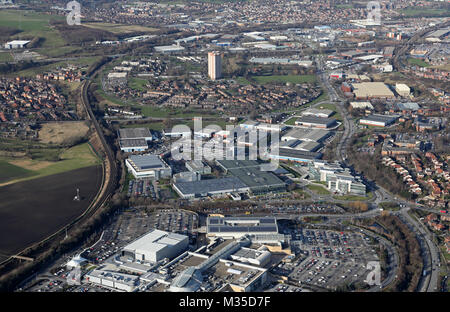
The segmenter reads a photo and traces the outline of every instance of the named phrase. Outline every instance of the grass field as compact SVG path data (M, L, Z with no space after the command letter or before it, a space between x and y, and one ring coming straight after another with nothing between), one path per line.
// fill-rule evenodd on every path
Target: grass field
M50 27L49 22L52 20L64 20L64 17L44 14L31 11L19 10L0 10L0 26L5 26L21 30L21 32L11 37L11 39L22 39L26 38L30 39L34 37L41 37L45 39L41 46L44 48L54 48L67 45L57 30Z
M102 57L82 57L80 58L57 62L41 66L34 67L14 73L9 76L13 77L17 76L26 77L34 77L38 74L44 72L53 70L59 67L64 67L68 65L84 65L89 66L97 61Z
M206 117L211 116L213 117L218 115L217 113L200 111L189 111L181 109L173 109L161 108L150 106L144 106L140 112L146 117L167 118L165 117L180 118L186 118L201 117L199 116Z
M291 117L291 118L287 120L284 124L287 125L291 125L289 126L295 125L295 121L299 118L295 117Z
M5 175L4 179L0 179L0 186L4 185L52 175L82 168L101 164L101 160L94 154L87 143L84 143L67 149L54 149L44 150L40 153L50 153L55 154L61 160L57 161L53 161L30 159L29 157L15 158L10 158L4 157L0 158L0 163L6 163L5 168L8 167L8 176ZM13 167L17 167L23 170L16 169ZM43 157L46 155L39 155L36 155Z
M312 184L310 184L306 186L307 188L320 195L327 195L331 193L328 190L321 186Z
M0 53L0 62L12 62L13 60L13 58L9 52L3 52L5 53Z
M416 65L420 67L427 67L431 66L431 65L424 61L420 59L414 58L408 58L407 62L411 65Z
M244 77L240 76L235 79L237 83L241 84L242 85L248 85L252 83L253 82L251 82Z
M287 83L289 82L294 84L305 83L311 83L316 81L316 77L313 75L272 75L270 76L252 76L251 78L260 84L264 84L273 82L280 83Z
M146 91L148 88L146 86L148 82L148 80L134 77L131 77L128 82L128 86L133 89L140 91Z
M444 9L438 9L417 7L408 7L410 8L405 8L402 12L405 16L410 17L425 17L450 16L450 12Z

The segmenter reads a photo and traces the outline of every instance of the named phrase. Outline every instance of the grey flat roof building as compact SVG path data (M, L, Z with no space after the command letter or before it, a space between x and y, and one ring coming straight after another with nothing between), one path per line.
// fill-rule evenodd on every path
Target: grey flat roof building
M227 178L210 179L191 182L186 182L174 183L173 186L176 192L183 198L190 198L210 196L219 195L223 195L227 193L236 192L244 192L248 191L249 187L239 179L235 177L225 177Z
M124 149L143 148L148 148L148 146L147 142L144 138L141 138L137 139L120 139L119 144L122 150Z
M252 167L256 167L260 168L261 163L255 160L216 160L216 163L226 172L231 169L245 168Z
M142 139L142 138L148 141L152 140L153 136L148 128L126 128L122 129L119 129L119 135L120 139Z
M259 167L242 167L240 168L230 169L229 173L238 178L249 187L250 191L255 194L276 191L286 191L286 184L281 180L277 176L271 172L266 171L262 171Z
M309 126L313 126L323 128L329 128L335 125L336 125L336 120L332 118L324 118L307 115L299 118L295 121L295 124L300 125Z
M281 139L284 141L288 141L294 139L303 141L307 141L320 142L324 140L329 137L332 133L332 132L326 130L318 129L296 128L295 128L285 133L287 134L283 135Z

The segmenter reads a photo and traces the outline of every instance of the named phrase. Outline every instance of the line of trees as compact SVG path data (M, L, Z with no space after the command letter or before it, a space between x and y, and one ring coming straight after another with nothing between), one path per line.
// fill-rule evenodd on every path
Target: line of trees
M387 230L392 237L392 240L398 250L399 256L399 262L398 266L397 277L393 285L388 289L392 291L405 291L412 292L416 291L421 277L423 266L423 260L421 255L421 251L419 243L414 233L396 216L390 214L377 217L377 221Z

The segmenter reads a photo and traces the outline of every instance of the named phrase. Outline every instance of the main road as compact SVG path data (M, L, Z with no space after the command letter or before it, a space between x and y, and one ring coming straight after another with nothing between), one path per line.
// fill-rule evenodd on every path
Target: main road
M392 201L401 204L403 208L398 212L394 212L402 221L406 223L411 230L415 232L420 245L424 264L424 269L428 274L422 276L420 284L420 291L427 292L437 291L438 278L439 274L439 250L433 242L433 235L408 214L409 207L430 211L431 210L415 203L406 201L395 196L381 186L376 186L374 193L376 205L383 201ZM318 70L317 74L319 75L320 79L327 90L331 101L337 103L336 107L343 119L345 129L343 134L338 143L336 150L337 159L346 165L346 152L351 138L355 132L355 126L353 121L344 107L345 99L342 99L330 83L328 78L328 74L324 66L322 58L317 58ZM430 31L421 31L420 36L414 37L413 42Z

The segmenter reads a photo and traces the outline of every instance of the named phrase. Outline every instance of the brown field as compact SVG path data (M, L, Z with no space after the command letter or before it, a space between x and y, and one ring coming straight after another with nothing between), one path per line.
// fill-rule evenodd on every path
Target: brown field
M83 23L83 26L97 29L104 30L110 32L114 34L124 34L138 32L153 32L158 30L154 28L137 25L125 25L121 24L103 23Z
M79 122L63 122L47 123L43 124L41 129L39 132L39 140L44 143L63 144L72 144L78 140L86 136L89 130L89 127L85 121L81 121Z
M16 159L8 161L10 163L17 166L21 167L25 169L34 171L37 170L41 170L46 168L53 164L53 162L47 161L34 161L30 159L24 158L18 158L20 159Z
M102 171L101 166L93 166L84 168L0 187L0 256L12 255L51 235L68 224L84 212L95 197L101 185L102 177ZM72 201L76 193L76 188L80 188L81 202Z

